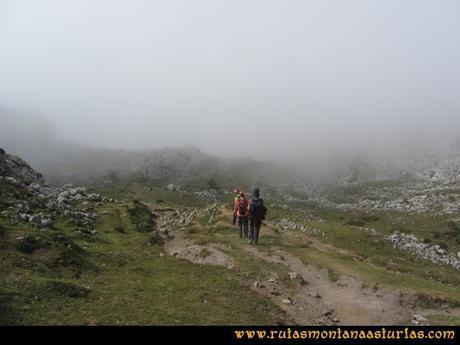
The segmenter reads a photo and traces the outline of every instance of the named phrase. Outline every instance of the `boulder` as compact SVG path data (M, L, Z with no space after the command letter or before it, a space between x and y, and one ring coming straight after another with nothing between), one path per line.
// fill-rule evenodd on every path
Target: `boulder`
M54 223L52 219L48 218L47 218L40 220L40 225L45 227L49 227L53 226Z

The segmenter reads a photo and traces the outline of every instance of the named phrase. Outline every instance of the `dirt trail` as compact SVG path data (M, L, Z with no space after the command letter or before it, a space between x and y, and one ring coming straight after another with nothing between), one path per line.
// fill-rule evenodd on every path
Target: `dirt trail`
M330 281L327 271L310 265L306 265L299 259L293 255L284 251L277 250L277 254L271 255L264 253L253 247L248 246L244 249L254 256L266 261L280 264L286 267L289 272L293 272L301 277L301 283L293 295L288 297L292 300L288 313L300 324L311 321L326 324L392 324L409 321L412 315L404 305L406 304L405 296L395 291L384 289L375 290L371 288L363 286L362 282L355 278L346 275L336 282Z
M331 282L326 271L304 263L294 255L280 250L274 255L269 255L252 246L244 244L240 246L250 255L264 261L284 265L288 273L299 276L294 279L297 285L295 289L288 289L279 280L276 273L271 274L271 280L256 282L248 278L245 282L248 287L270 299L273 303L281 307L296 324L392 324L404 322L408 322L413 314L405 307L406 303L405 296L397 292L384 289L374 290L368 287L364 287L361 281L352 277L343 277L337 282ZM217 244L210 243L205 245L194 244L183 231L173 231L171 240L165 245L165 249L168 254L199 264L220 265L228 267L235 267L235 260L221 250L226 249Z
M322 324L331 325L335 324L348 325L358 324L363 325L379 324L383 325L410 324L413 315L423 310L414 308L414 301L416 297L393 289L370 287L355 277L342 274L337 281L331 280L327 270L306 264L294 255L283 250L274 248L274 252L268 253L248 244L242 239L240 247L244 252L253 257L268 263L276 263L286 268L286 272L292 279L292 284L286 284L280 280L277 273L269 272L270 279L259 281L245 277L241 277L243 283L251 289L269 299L286 312L290 320L298 324ZM200 264L220 265L239 270L233 257L231 249L223 244L210 242L204 245L195 244L186 231L174 230L170 232L170 239L165 246L166 253ZM325 250L339 250L328 245L313 240L309 242L321 246ZM269 224L267 231L273 231L273 225Z
M185 259L198 264L218 265L225 266L230 266L234 265L234 260L217 248L219 246L207 245L197 245L187 238L184 232L179 231L170 232L171 238L165 245L165 251L170 255Z

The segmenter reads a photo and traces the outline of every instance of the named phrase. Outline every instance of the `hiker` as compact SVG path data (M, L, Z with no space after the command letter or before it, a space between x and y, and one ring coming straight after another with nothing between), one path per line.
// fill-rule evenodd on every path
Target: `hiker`
M237 188L232 191L235 195L233 203L233 220L232 224L235 225L236 225L237 215L237 201L239 200L240 196L240 190L241 189Z
M243 192L241 192L235 208L238 219L239 230L240 232L240 237L244 236L243 235L243 231L246 237L248 237L248 230L249 208L249 203L247 199L245 197Z
M249 220L250 224L249 243L252 244L257 245L259 236L260 229L262 222L265 218L267 211L266 207L264 205L263 200L260 196L260 191L258 187L253 190L252 198L249 204Z

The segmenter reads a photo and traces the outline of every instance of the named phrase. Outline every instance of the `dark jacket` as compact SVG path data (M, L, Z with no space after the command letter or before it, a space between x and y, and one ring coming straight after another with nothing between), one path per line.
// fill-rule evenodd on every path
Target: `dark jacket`
M255 221L264 219L264 216L261 215L260 212L257 215L254 211L254 205L260 203L262 210L264 207L263 199L261 198L252 198L249 203L249 216L251 220L255 220Z

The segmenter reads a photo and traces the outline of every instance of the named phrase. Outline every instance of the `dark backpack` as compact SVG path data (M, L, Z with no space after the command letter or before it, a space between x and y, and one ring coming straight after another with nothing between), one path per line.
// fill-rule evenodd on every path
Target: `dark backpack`
M267 212L267 210L263 203L263 200L261 199L253 199L252 202L252 217L256 219L264 220Z

